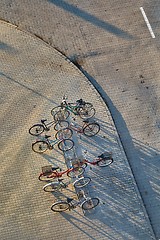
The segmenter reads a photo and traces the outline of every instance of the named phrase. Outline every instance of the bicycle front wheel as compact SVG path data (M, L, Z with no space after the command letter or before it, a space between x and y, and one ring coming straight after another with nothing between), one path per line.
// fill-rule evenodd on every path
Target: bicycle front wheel
M81 188L89 184L91 180L91 178L87 177L83 177L85 178L82 178L78 180L74 183L74 186L77 188Z
M38 136L39 135L42 133L43 133L44 129L43 125L40 124L36 124L34 125L29 129L29 133L34 136Z
M83 204L82 205L82 209L85 210L89 210L95 208L99 203L99 199L97 198L91 198L86 200L85 200Z
M85 105L78 107L77 111L79 116L83 119L88 119L94 116L95 114L95 109L94 109L92 104L90 103L85 103Z
M100 167L104 167L108 166L113 163L113 159L112 158L110 159L105 159L105 158L97 162L97 165Z
M74 144L73 140L69 139L64 139L58 143L58 147L61 151L65 152L71 150L73 148Z
M54 129L57 131L62 129L70 127L69 126L69 122L64 120L60 120L62 121L59 121L55 124Z
M55 203L51 206L51 210L55 212L62 212L67 210L68 208L69 210L69 204L67 202L63 201L60 201Z
M43 189L45 192L53 192L58 191L61 187L61 186L59 182L51 182L53 183L49 183L44 186Z
M62 129L57 132L55 136L56 138L57 139L61 139L59 140L64 139L68 139L72 137L73 133L73 131L69 128L64 128L66 129Z
M97 134L100 130L100 125L97 123L88 123L90 124L86 124L88 125L84 127L83 131L84 135L89 136L87 137L91 137Z
M37 153L41 153L45 152L48 148L48 143L44 141L38 141L32 144L32 150Z
M74 168L70 171L67 173L67 176L71 178L79 177L80 176L84 173L85 169L81 167L77 167L79 168Z
M55 107L51 110L51 115L54 117L55 114L62 109L62 105L61 107L60 105Z

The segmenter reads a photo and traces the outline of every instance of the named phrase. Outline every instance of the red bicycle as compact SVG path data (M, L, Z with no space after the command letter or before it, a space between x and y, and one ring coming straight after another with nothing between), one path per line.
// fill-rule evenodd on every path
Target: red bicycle
M82 167L72 167L64 171L63 171L58 167L52 167L52 165L48 165L50 166L46 166L42 167L42 172L40 174L38 178L41 181L49 181L49 180L62 177L63 174L67 174L67 176L72 178L81 176L84 172L86 170ZM61 171L56 171L59 169Z
M87 164L96 165L100 167L105 167L111 165L113 163L112 152L106 152L102 153L102 154L97 157L99 158L97 158L92 161L86 160L88 159L83 159L79 161L79 166L84 168L87 167Z

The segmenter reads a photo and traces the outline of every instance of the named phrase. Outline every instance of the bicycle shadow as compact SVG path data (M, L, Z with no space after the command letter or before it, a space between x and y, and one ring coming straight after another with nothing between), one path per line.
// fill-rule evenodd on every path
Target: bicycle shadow
M107 239L109 235L105 230L100 227L95 225L94 223L94 226L92 221L91 221L82 214L79 212L75 210L72 210L72 214L65 212L60 213L63 218L67 221L74 226L74 230L75 228L77 229L81 232L81 236L83 234L85 235L84 239L89 237L89 239L91 239L95 240L95 236L92 236L93 229L95 232L95 228L98 235L99 234Z
M53 166L57 167L60 165L58 164L63 165L65 166L64 161L59 158L57 158L57 156L55 157L52 155L48 155L50 154L43 153L43 158L47 160L47 162L51 163ZM61 152L61 157L63 157L63 155ZM59 157L59 155L60 153L57 151Z

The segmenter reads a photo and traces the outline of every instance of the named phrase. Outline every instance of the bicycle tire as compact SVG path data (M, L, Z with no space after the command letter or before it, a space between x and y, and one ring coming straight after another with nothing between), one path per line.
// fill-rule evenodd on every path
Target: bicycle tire
M50 172L52 173L48 174L53 176L51 177L47 177L49 175L46 174L40 174L38 178L40 181L51 181L53 179L57 178L57 176L56 171L54 176L54 172Z
M85 170L84 168L80 167L78 168L73 168L73 170L67 173L67 176L71 178L79 177L82 176Z
M57 106L51 109L51 115L54 117L55 114L62 109L62 106L58 105L60 106Z
M73 148L74 144L73 140L69 139L64 139L58 143L58 146L59 150L63 151L64 152L71 150Z
M81 188L89 184L91 180L91 178L87 177L83 177L85 178L82 178L78 180L74 183L74 187L79 188Z
M55 121L56 122L60 120L65 120L69 117L70 113L65 107L58 106L56 107L51 110L51 114L53 117Z
M61 188L61 184L58 182L53 182L46 184L43 188L43 190L46 192L53 192L57 191Z
M56 133L55 138L57 139L61 139L59 140L64 139L68 139L72 137L73 133L72 129L68 128L65 128L60 130Z
M84 135L88 136L89 137L95 136L100 130L100 125L97 123L88 123L90 124L86 124L88 125L84 127L83 130Z
M37 153L41 153L45 152L48 148L48 143L44 141L36 141L36 142L32 144L32 150Z
M85 201L84 202L82 205L82 209L85 210L89 210L95 208L99 203L100 202L98 198L92 198L88 199Z
M58 121L54 126L54 128L57 132L58 131L62 129L70 127L69 126L69 122L64 120L60 120L62 121Z
M85 105L81 106L78 107L77 110L78 115L83 119L88 119L94 116L96 111L95 110L92 104L90 103L85 103Z
M113 163L113 159L111 157L110 159L108 158L105 159L105 158L97 162L97 165L100 167L104 167L108 166Z
M37 136L44 132L44 128L42 124L37 124L33 125L29 130L29 133L34 136Z
M62 212L67 210L68 208L69 210L70 205L65 201L60 201L55 203L51 206L51 210L55 212Z

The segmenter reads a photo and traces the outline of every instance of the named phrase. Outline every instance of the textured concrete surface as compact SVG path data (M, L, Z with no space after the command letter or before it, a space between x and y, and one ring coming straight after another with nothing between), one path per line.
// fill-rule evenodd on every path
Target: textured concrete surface
M16 25L20 28L39 36L62 52L73 61L81 65L81 69L89 78L102 94L110 109L130 165L135 178L157 239L160 237L159 228L159 221L160 217L159 206L159 161L160 157L159 153L160 149L159 120L159 54L159 26L158 1L141 1L135 4L127 1L120 1L105 2L96 0L91 3L87 1L32 1L32 3L25 1L22 3L18 1L4 1L2 0L0 4L0 17ZM142 5L145 9L155 32L156 38L152 40L139 9ZM48 96L48 88L46 88L47 96L43 97L42 85L40 92L37 88L37 81L44 81L40 70L37 80L34 79L34 89L27 86L29 90L46 100L50 100L51 92ZM2 42L1 47L2 51L18 54L16 49L10 47ZM28 74L28 67L26 70L22 61L21 66L22 72ZM16 60L9 71L15 71ZM38 110L37 121L41 118L41 111ZM35 55L41 54L41 49L38 48ZM6 111L4 106L3 111L8 119ZM44 75L49 74L43 68ZM50 76L45 78L50 81ZM44 61L48 60L48 55ZM34 67L32 63L32 73ZM27 82L32 81L28 79Z

